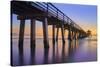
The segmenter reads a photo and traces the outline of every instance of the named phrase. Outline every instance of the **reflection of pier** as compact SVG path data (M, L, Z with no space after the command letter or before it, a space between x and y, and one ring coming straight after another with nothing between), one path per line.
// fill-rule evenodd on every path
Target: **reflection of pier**
M35 28L36 21L35 23L36 20L42 21L43 29L43 34L44 40L43 38L44 44L44 49L45 47L48 52L47 48L49 48L48 30L48 25L52 25L52 33L53 31L52 37L53 43L54 45L57 40L58 42L58 37L59 29L61 29L62 38L62 42L63 44L65 43L64 34L65 30L68 30L68 38L70 41L74 39L76 39L83 38L88 36L86 32L78 25L71 19L67 16L61 11L52 4L50 3L44 3L34 2L18 1L11 1L11 14L16 14L18 15L17 19L20 20L20 24L19 39L19 49L23 49L24 34L25 24L25 20L30 19L31 21L31 34L30 32L31 39L30 37L31 41L30 39L31 47L31 52L34 53L35 49L35 43L36 37L35 30L36 26ZM54 29L57 28L57 32L55 33L56 30ZM45 53L47 53L46 51ZM45 56L47 56L46 54ZM53 47L54 49L54 46ZM55 52L55 49L54 50Z

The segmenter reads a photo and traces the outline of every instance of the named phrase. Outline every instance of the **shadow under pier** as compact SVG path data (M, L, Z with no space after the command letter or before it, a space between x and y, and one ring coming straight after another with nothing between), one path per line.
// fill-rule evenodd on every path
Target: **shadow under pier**
M22 51L24 51L23 48L24 47L19 47L19 66L20 66L24 65L24 52Z
M36 52L35 51L35 47L30 47L30 64L32 65L36 64L35 57Z
M44 64L48 64L49 62L48 61L49 49L50 48L45 48L44 51Z

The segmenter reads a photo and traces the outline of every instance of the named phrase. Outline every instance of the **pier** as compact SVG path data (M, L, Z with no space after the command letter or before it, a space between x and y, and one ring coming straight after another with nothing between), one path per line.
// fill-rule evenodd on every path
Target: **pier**
M61 29L62 38L62 42L64 45L65 41L65 34L64 36L66 29L68 32L68 40L71 40L69 41L76 39L74 40L79 39L81 39L86 37L90 35L86 33L88 32L86 32L77 24L76 23L78 22L75 22L60 10L51 3L40 2L22 1L11 1L11 17L13 13L14 14L18 15L17 18L19 20L20 20L19 36L19 39L18 44L20 49L23 49L24 34L25 24L25 20L31 20L30 23L31 21L30 32L30 38L31 48L34 49L35 49L36 43L35 45L36 35L36 31L35 33L36 27L36 20L38 20L42 22L43 30L43 36L44 48L47 48L45 49L49 48L49 44L48 31L48 26L51 25L52 27L52 40L54 45L58 40L59 29ZM57 30L57 31L55 30L56 28Z

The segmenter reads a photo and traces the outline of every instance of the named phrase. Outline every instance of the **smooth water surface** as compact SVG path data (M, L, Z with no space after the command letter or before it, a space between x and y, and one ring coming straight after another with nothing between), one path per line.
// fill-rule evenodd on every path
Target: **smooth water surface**
M62 63L66 63L77 62L92 61L96 61L97 59L97 40L95 38L89 39L87 38L79 40L67 41L69 40L65 39L66 41L67 42L65 44L62 44L62 41L60 37L57 44L57 41L54 45L52 42L52 39L49 39L49 44L50 48L48 49L44 49L43 38L37 38L36 41L36 47L34 51L31 51L30 46L30 38L25 38L24 40L24 44L23 48L24 47L23 51L20 51L18 47L18 38L13 38L12 49L12 65L16 66L19 65L32 65L43 64L47 64Z

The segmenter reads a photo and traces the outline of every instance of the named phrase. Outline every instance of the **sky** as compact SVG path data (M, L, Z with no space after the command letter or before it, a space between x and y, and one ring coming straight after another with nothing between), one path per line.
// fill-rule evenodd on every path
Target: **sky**
M84 5L70 4L63 4L53 3L53 5L54 5L69 17L77 24L81 27L82 27L82 29L86 30L84 31L91 30L93 35L96 35L97 33L97 6L91 5ZM15 34L19 34L19 28L20 20L17 19L17 15L13 14L13 20L12 18L13 22L13 33ZM42 22L38 21L36 21L36 35L38 36L42 36L43 34L42 26ZM26 21L25 28L25 35L29 35L30 33L30 20L26 20L25 23ZM49 36L52 36L52 27L50 26L48 26L48 32ZM60 33L59 35L61 35Z
M96 34L97 20L97 7L93 5L83 5L69 4L53 4L57 7L68 16L76 23L86 31L88 30L88 29L92 31L93 34Z

